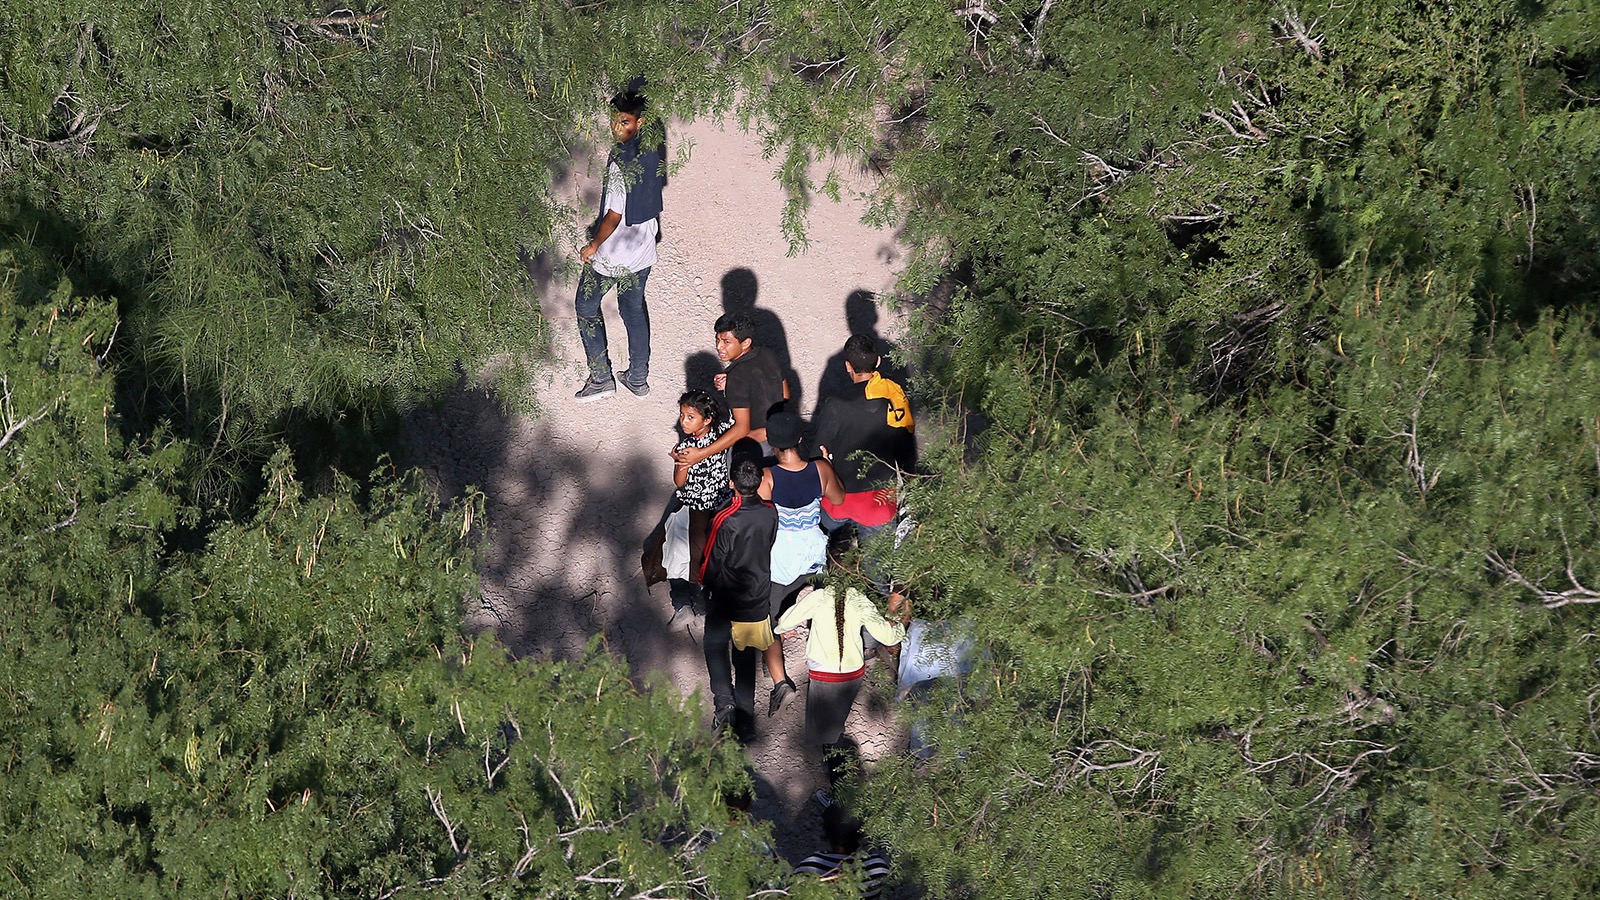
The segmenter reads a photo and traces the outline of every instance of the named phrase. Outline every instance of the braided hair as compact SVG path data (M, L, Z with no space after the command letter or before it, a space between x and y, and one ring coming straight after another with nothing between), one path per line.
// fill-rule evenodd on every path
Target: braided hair
M846 599L849 588L845 579L839 577L843 568L843 556L850 548L852 541L849 536L840 532L836 532L830 536L827 552L828 564L834 576L830 579L833 590L834 614L839 660L842 665L844 657L844 643Z

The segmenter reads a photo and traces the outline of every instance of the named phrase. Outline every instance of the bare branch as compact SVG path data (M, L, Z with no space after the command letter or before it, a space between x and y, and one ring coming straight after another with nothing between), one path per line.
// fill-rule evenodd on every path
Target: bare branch
M582 819L574 799L551 765L540 760L536 755L535 760L540 762L548 776L561 792L567 803L569 811L576 822Z
M1041 115L1035 113L1031 116L1037 124L1034 130L1040 131L1064 146L1071 146L1069 142L1054 131ZM1103 161L1100 161L1101 165L1104 165ZM1093 158L1098 160L1098 156ZM1091 155L1085 154L1086 157Z
M519 810L518 815L520 823L518 830L523 838L525 851L513 867L512 872L513 878L520 878L528 871L539 848L535 846L531 839L531 832L525 818Z
M620 878L601 877L594 874L606 868L619 862L619 859L611 859L594 866L587 874L573 876L575 881L590 883L612 884L620 886L625 884L625 880Z
M1528 268L1532 267L1535 248L1535 230L1538 218L1538 209L1534 183L1530 181L1525 185L1526 199L1525 207L1529 215L1527 227L1527 234Z
M1227 218L1232 214L1225 209L1215 213L1186 215L1176 214L1162 215L1161 220L1178 224L1199 224L1222 220Z
M1267 139L1267 133L1255 124L1248 113L1238 101L1233 101L1230 108L1238 122L1238 127L1220 111L1213 109L1206 111L1203 115L1216 121L1223 125L1231 135L1243 140L1258 141L1263 141ZM1245 131L1240 131L1241 126Z
M448 838L459 862L467 857L466 847L458 841L455 827L449 819L443 807L442 800L442 792L436 791L430 786L424 786L425 793L428 798L431 810L446 829Z
M1131 170L1120 168L1108 162L1098 155L1085 150L1081 152L1081 156L1085 162L1090 163L1097 187L1113 184L1133 174Z
M1036 18L1031 34L1031 54L1036 60L1041 54L1040 44L1045 20L1055 0L1045 0Z
M1251 753L1251 734L1247 731L1240 741L1240 752L1249 772L1256 774L1268 773L1284 765L1298 763L1302 772L1310 772L1312 776L1306 783L1311 786L1321 785L1319 791L1305 806L1310 806L1353 787L1364 774L1363 765L1368 759L1385 757L1397 750L1399 746L1386 746L1376 742L1358 739L1343 739L1324 742L1319 746L1333 750L1359 747L1363 749L1348 760L1331 762L1309 752L1296 751L1268 760L1256 760Z
M1323 45L1325 39L1323 35L1313 33L1321 20L1314 20L1308 25L1304 24L1297 12L1285 9L1280 19L1274 21L1285 41L1297 45L1313 59L1317 61L1323 60L1325 52Z
M1554 609L1573 604L1585 604L1600 603L1600 592L1585 586L1576 577L1570 551L1565 568L1565 575L1572 588L1561 591L1550 590L1535 583L1524 575L1512 564L1506 561L1498 552L1491 550L1486 553L1486 560L1492 568L1508 581L1523 587L1535 594L1546 608Z
M23 429L43 418L59 402L59 398L41 406L30 415L18 419L15 414L12 393L7 375L0 374L0 416L7 427L4 433L0 435L0 449L4 449Z
M486 780L488 787L493 788L496 778L509 762L511 757L509 753L502 754L497 762L494 762L491 769L492 753L491 741L486 739L484 743L484 764L486 775Z
M955 14L970 19L977 19L990 25L998 23L998 17L991 11L987 7L983 0L975 0L966 6L955 10Z
M79 512L79 502L77 494L73 494L68 498L71 505L71 511L66 518L44 529L44 533L51 533L69 527L75 523ZM57 480L56 484L57 490L64 494L68 493L68 489Z
M280 20L278 24L286 45L301 45L300 34L302 29L317 36L334 41L353 41L364 46L370 46L376 43L374 32L381 27L382 21L387 15L388 9L379 8L370 11L358 13L348 9L336 10L324 16L300 20Z
M1077 748L1057 753L1058 782L1081 778L1087 782L1097 773L1125 770L1134 770L1136 777L1133 784L1120 793L1137 793L1155 782L1164 770L1160 765L1161 751L1142 749L1115 739L1104 739L1091 742ZM1106 756L1122 757L1108 761L1102 761Z
M1420 397L1419 405L1412 410L1410 421L1410 428L1393 436L1403 438L1407 445L1405 465L1412 477L1420 498L1426 502L1428 491L1437 483L1440 476L1437 470L1430 474L1421 456L1418 440L1420 409Z

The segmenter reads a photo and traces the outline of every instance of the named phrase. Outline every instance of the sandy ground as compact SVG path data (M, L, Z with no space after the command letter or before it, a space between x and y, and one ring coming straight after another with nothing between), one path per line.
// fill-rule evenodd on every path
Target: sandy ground
M481 391L461 390L441 407L412 416L406 437L413 458L447 497L473 484L486 493L491 538L481 567L482 595L465 610L470 629L493 629L517 654L575 658L595 635L626 658L640 686L670 684L709 723L710 707L701 642L703 620L690 609L674 610L665 584L648 590L640 574L639 550L669 498L677 398L687 385L707 387L719 365L712 351L712 322L727 309L752 306L760 329L756 342L776 349L788 363L792 388L805 415L844 372L836 356L852 328L891 337L899 331L891 314L874 299L893 285L901 253L890 234L863 226L859 195L837 203L817 196L808 217L809 248L790 258L780 227L782 196L755 138L730 125L697 122L672 129L672 148L692 147L688 163L673 175L666 197L663 238L646 290L652 325L651 393L642 400L623 390L605 400L578 404L571 395L586 374L573 311L574 282L549 273L549 259L535 265L541 309L556 330L556 359L537 389L537 418L508 417ZM822 845L819 810L807 797L825 782L818 758L800 743L805 688L803 639L787 640L787 663L801 690L773 719L764 717L770 680L758 674L759 737L749 750L757 781L756 815L772 822L780 853L793 863ZM849 729L869 762L902 745L881 692L868 689L858 701ZM597 203L597 163L580 166L556 188L587 216ZM628 358L625 333L611 295L605 306L613 364L620 372ZM856 195L870 186L864 174L850 173L845 186Z

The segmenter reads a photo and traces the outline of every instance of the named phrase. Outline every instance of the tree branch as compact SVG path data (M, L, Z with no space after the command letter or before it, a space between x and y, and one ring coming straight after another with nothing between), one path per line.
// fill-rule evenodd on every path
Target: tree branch
M464 846L458 841L455 827L450 820L443 807L442 800L442 792L436 791L430 786L424 786L425 793L428 798L430 807L435 815L445 828L449 840L457 858L458 863L466 858L470 841Z
M13 397L7 376L0 373L0 399L0 414L7 425L5 432L0 435L0 449L4 449L24 428L38 421L51 411L60 398L41 405L33 414L16 419L13 403Z
M1129 769L1137 771L1137 779L1124 793L1136 793L1159 778L1164 770L1160 765L1161 752L1137 747L1115 739L1104 739L1055 754L1059 769L1058 782L1081 778L1088 782L1095 773ZM1098 759L1108 753L1113 753L1126 758L1103 763Z
M1031 55L1036 59L1041 56L1041 39L1045 20L1055 0L1045 0L1036 18L1031 34Z
M1324 57L1324 35L1313 34L1320 20L1314 20L1308 25L1304 24L1297 12L1285 8L1281 18L1274 21L1285 41L1295 44L1314 60L1322 61Z
M380 28L388 10L382 7L360 13L347 9L336 10L326 15L300 20L282 19L277 22L286 45L301 44L300 33L302 29L330 41L353 41L367 47L376 43L371 33Z
M1523 587L1535 594L1546 608L1554 609L1573 604L1587 604L1600 603L1600 591L1585 586L1576 577L1570 551L1565 568L1565 574L1572 588L1561 591L1550 590L1535 583L1524 575L1512 564L1506 561L1498 552L1491 550L1486 553L1486 559L1493 570L1512 583Z

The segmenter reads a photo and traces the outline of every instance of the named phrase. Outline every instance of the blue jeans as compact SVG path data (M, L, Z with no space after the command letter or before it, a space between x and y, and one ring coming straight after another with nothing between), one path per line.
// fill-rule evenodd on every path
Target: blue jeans
M626 329L630 358L624 377L628 382L636 385L645 384L648 375L650 351L649 317L645 299L645 287L651 268L623 277L614 277L601 274L591 266L585 266L580 278L575 300L580 336L592 379L598 382L613 381L605 323L601 311L601 301L606 292L615 287L619 311Z

